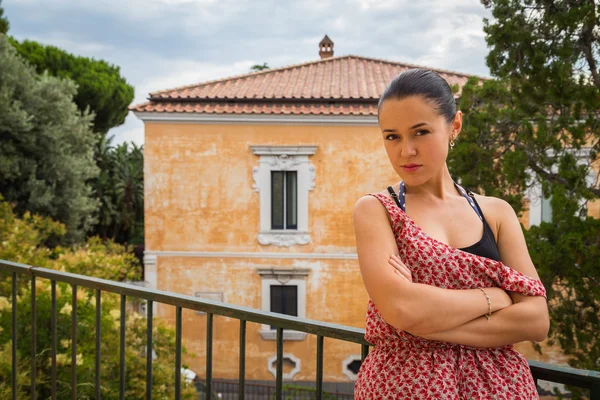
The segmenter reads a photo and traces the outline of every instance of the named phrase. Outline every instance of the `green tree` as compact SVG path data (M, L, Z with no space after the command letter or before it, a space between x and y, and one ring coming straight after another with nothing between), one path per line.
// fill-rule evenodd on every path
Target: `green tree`
M74 55L54 46L45 46L33 41L26 40L19 42L11 38L11 42L17 50L40 74L46 71L53 76L73 80L77 85L77 91L74 97L75 102L81 111L91 110L95 116L93 121L94 131L105 135L112 128L120 125L124 122L128 112L128 107L134 97L134 89L120 73L120 68L103 61Z
M94 193L100 204L96 216L97 223L91 233L104 238L112 238L119 243L127 243L138 244L143 242L144 205L143 200L143 149L133 144L131 148L126 142L116 147L111 146L111 139L103 138L97 141L96 152L96 162L101 171L93 183Z
M262 64L263 65L257 64L255 65L250 68L252 72L256 72L268 69L270 69L270 68L266 62Z
M71 248L57 247L49 249L43 245L49 235L65 234L64 226L47 218L27 213L21 218L16 216L11 206L0 198L0 259L8 259L27 264L106 279L119 281L139 279L138 261L121 246L110 241L104 242L92 237L86 244ZM77 360L78 398L94 398L96 292L77 287ZM101 319L101 398L117 399L119 392L119 363L120 297L103 291ZM49 280L36 278L37 398L49 399L51 384L51 331L51 289ZM146 319L128 306L126 321L126 398L138 399L144 397L146 388L145 367ZM70 398L71 350L72 286L58 282L57 287L57 380L58 398ZM18 399L31 398L30 387L31 341L26 338L31 338L31 281L22 275L18 280L17 315L18 345ZM153 362L153 395L159 399L174 398L175 335L173 330L157 318L153 325L153 349L157 357ZM0 398L11 398L11 336L12 310L11 281L5 274L0 281ZM191 383L182 382L183 399L197 398L196 390Z
M600 6L593 1L513 0L482 0L483 4L492 10L494 21L485 20L486 39L490 52L486 61L494 78L482 82L472 78L463 89L458 107L465 112L465 124L449 163L452 173L460 178L465 186L476 188L482 193L506 199L520 214L524 209L524 193L536 184L541 185L544 197L551 199L552 223L544 222L525 232L531 256L547 289L551 318L550 343L558 342L574 367L600 370L600 271L597 264L600 259L600 220L587 216L586 202L599 200L600 190L593 164L597 160L600 147L600 83L598 64L600 56L600 37L598 33Z
M75 84L67 79L56 78L45 74L39 76L17 53L4 35L0 35L0 57L2 64L0 71L0 190L7 200L14 203L18 213L22 215L26 211L52 217L66 225L68 232L66 240L73 241L82 240L85 232L95 223L92 216L97 207L97 201L91 197L91 187L86 183L98 175L98 171L93 158L94 134L91 129L92 115L86 112L82 114L72 100L76 92Z
M0 0L0 34L5 34L8 32L10 24L7 18L2 15L4 15L4 11L2 7L1 8L2 2L2 0Z

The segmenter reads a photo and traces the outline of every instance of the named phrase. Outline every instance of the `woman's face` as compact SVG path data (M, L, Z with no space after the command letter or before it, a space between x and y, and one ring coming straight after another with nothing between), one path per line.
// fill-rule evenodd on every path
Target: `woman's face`
M387 99L381 106L379 114L379 123L382 133L386 151L394 169L407 185L417 186L427 181L437 174L444 168L447 158L450 139L460 133L461 121L461 113L457 112L453 123L448 123L438 111L434 105L420 96L412 96L402 99Z

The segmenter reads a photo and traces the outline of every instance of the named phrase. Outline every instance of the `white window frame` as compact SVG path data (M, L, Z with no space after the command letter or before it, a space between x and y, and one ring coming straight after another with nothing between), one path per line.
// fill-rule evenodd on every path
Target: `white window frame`
M348 367L352 362L357 361L361 361L362 357L358 354L352 354L342 361L342 373L352 380L355 381L357 380L358 374L354 374Z
M315 187L315 167L308 161L310 156L315 154L317 146L250 146L253 153L260 156L259 165L253 168L253 190L260 194L260 220L258 236L258 242L262 245L289 246L310 244L311 238L308 229L308 195ZM272 206L271 201L271 171L297 171L297 229L293 230L286 229L280 230L271 229Z
M541 183L537 178L535 173L529 169L527 171L533 182L530 181L530 185L526 192L526 197L529 202L529 227L540 225L542 221L542 200L543 196ZM586 147L573 152L577 159L577 164L580 165L587 164L589 160L591 149ZM588 185L593 184L595 177L595 173L592 167L590 168L586 181ZM552 173L557 173L557 167L555 163L552 167ZM554 155L554 152L551 148L547 153L550 157ZM586 201L583 198L581 206L585 205Z
M278 268L261 268L256 269L261 277L261 306L263 311L271 312L271 308L270 299L271 301L270 290L271 286L297 286L297 306L298 308L297 317L302 318L306 318L306 279L309 273L309 268L296 268L292 269ZM292 341L304 340L308 333L293 330L283 329L283 340ZM270 325L266 324L261 324L260 334L263 340L276 340L277 332L275 329L271 329Z
M282 374L284 379L291 379L300 371L301 367L301 359L295 356L291 353L283 353L283 359L287 358L291 360L291 361L295 363L295 366L290 372ZM276 366L275 366L277 359L277 355L274 355L267 360L267 365L268 371L272 373L275 378L277 375Z

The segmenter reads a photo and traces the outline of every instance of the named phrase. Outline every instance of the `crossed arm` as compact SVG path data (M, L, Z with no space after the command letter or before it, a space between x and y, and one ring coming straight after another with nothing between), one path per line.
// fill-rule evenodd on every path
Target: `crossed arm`
M386 211L377 199L369 196L360 199L355 206L354 217L358 256L363 281L369 295L386 321L396 328L424 338L478 347L495 347L527 340L541 341L546 337L549 326L548 312L545 299L513 293L508 294L500 288L485 288L491 300L494 313L489 324L484 315L488 312L488 304L480 289L455 290L439 288L412 282L408 268L397 258L397 247ZM521 228L515 213L507 203L503 202L499 206L506 217L501 221L498 236L498 246L502 261L506 264L528 276L538 278L537 273L529 257Z

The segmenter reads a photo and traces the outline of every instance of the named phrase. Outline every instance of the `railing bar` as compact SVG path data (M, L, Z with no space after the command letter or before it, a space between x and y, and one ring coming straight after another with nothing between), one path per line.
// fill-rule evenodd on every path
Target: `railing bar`
M247 307L237 306L216 301L149 288L145 288L125 283L80 275L38 267L33 267L22 264L0 260L0 266L5 270L29 274L33 271L38 278L56 279L62 282L73 284L92 289L99 289L113 293L145 299L160 303L178 306L188 309L239 319L243 319L249 322L281 326L283 329L298 330L311 334L323 336L361 344L368 344L364 338L364 329L349 327L270 312L266 312Z
M206 365L206 393L207 399L212 399L212 391L211 387L212 379L212 358L213 342L212 344L213 336L213 314L208 312L207 317L207 330Z
M12 278L12 400L17 400L17 333L17 273L13 271Z
M36 400L36 375L37 369L36 360L37 354L36 348L37 344L36 331L36 277L32 275L31 280L31 347L31 392L32 400Z
M568 367L559 367L541 363L529 361L530 366L537 380L550 380L557 383L562 383L588 389L595 394L600 381L600 372L580 370ZM192 302L177 296L170 296L171 301L183 308L199 309L203 311L207 310L214 318L214 314L231 316L245 321L264 320L275 326L281 320L281 331L289 326L294 326L304 320L298 319L293 321L285 319L280 320L272 317L269 313L260 314L259 310L254 310L254 313L245 314L245 310L233 307L230 311L225 309L230 306L225 304L215 304L208 302ZM62 283L63 276L59 274L50 274L44 269L36 267L30 267L25 272L21 266L0 261L0 269L13 271L13 321L14 352L16 355L17 340L17 307L16 303L17 285L17 278L16 274L26 272L30 277L35 274L35 278L50 277L53 281L57 276ZM309 333L317 330L319 336L336 338L340 336L349 337L347 341L361 344L361 355L363 360L368 354L369 347L365 341L357 339L355 330L347 329L339 329L330 325L319 325L317 321L311 321L312 325L302 331ZM90 284L83 275L76 279L64 279L76 287L80 281L83 287L91 286L100 289L100 283L96 280ZM16 398L17 386L17 366L18 362L15 355L13 359L13 368L15 372L13 376L13 398ZM154 293L138 291L141 295L153 300L161 296ZM122 287L119 292L123 298L130 292L134 293L134 289ZM211 360L210 383L212 387L212 348L211 351ZM76 334L73 351L76 355ZM74 300L75 318L76 320L76 300ZM73 364L76 365L76 357Z
M321 400L323 395L323 357L324 337L319 335L317 338L317 359L316 374L317 372L316 381L316 399Z
M119 399L124 400L125 388L125 343L126 321L125 317L126 311L126 295L121 295L120 312L120 370Z
M283 328L279 327L277 329L277 353L276 366L277 364L276 373L276 399L282 399L283 369Z
M147 335L146 358L146 400L152 400L152 355L153 351L152 344L152 335L153 303L150 299L147 303Z
M370 346L362 344L364 345L361 345L361 363L364 362L365 359L368 355L369 351L369 347Z
M543 380L589 389L596 385L600 384L600 372L596 371L580 370L569 367L565 367L547 364L532 360L527 360L532 374L537 380Z
M182 341L182 308L177 306L176 311L176 351L175 358L176 356L175 365L175 400L181 400L181 363Z
M97 288L96 293L96 304L95 337L96 341L95 348L96 355L95 366L95 396L96 400L100 400L101 396L101 388L100 384L101 370L101 290Z
M56 384L57 378L57 366L56 362L57 346L57 315L56 292L56 281L52 279L51 284L51 399L56 400L57 398L57 388Z
M76 371L77 363L76 365L77 357L77 285L72 285L72 323L71 346L72 351L71 358L71 394L72 400L77 400L77 380Z
M246 320L240 320L240 344L239 367L239 400L245 400L245 376L246 338Z

